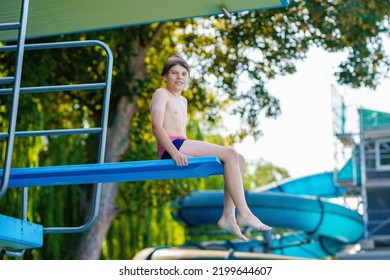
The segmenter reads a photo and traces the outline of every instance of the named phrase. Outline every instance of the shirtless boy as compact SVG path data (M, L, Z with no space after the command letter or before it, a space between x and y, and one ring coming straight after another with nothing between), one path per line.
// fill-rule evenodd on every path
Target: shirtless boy
M244 168L245 158L234 149L202 141L186 139L187 110L187 101L181 94L188 84L190 77L190 71L188 63L178 56L172 56L166 62L163 68L161 75L166 84L166 88L160 88L156 90L152 98L150 106L152 123L152 129L158 143L158 151L161 159L173 159L178 166L184 166L188 165L188 157L216 156L224 163L224 179L225 183L224 196L224 208L223 213L218 222L219 227L227 230L237 237L243 240L247 240L247 237L241 233L240 225L247 226L260 230L270 230L271 228L263 223L252 213L247 204L245 198L242 180L242 175ZM235 213L237 207L237 219Z

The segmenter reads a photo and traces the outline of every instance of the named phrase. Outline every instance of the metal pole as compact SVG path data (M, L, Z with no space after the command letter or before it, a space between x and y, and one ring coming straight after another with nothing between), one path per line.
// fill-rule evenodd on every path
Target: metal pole
M7 141L5 158L4 163L3 175L1 184L0 189L0 199L4 196L7 190L9 179L10 171L12 163L12 157L14 145L16 125L18 110L22 70L24 51L26 32L29 4L29 0L23 0L21 10L20 23L21 23L19 31L17 49L17 53L15 67L13 94L12 104L10 113L10 117L8 131L8 137Z
M357 111L359 112L360 142L360 160L361 182L361 192L363 204L363 212L364 232L364 236L363 240L362 247L363 250L367 250L369 248L368 243L368 224L367 201L367 192L366 179L367 181L366 174L366 168L365 145L364 128L363 121L363 111L361 108Z

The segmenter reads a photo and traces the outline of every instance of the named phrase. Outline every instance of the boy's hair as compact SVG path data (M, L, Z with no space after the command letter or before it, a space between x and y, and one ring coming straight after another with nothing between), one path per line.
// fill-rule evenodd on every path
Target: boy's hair
M161 76L163 76L167 75L169 71L172 67L176 65L180 65L185 68L188 72L190 75L190 68L187 62L182 58L178 55L176 54L168 58L163 67L161 74Z

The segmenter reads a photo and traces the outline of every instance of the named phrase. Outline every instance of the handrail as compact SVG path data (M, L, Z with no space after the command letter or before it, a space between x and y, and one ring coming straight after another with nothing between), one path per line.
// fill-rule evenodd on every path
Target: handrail
M105 151L107 132L111 82L112 84L113 56L109 47L103 42L96 40L88 40L84 41L77 41L31 44L25 46L25 51L37 50L82 47L92 47L96 46L102 48L106 55L106 68L105 83L78 84L70 85L41 86L35 87L28 87L20 88L20 93L55 92L77 90L85 90L102 89L104 90L101 126L93 128L63 129L51 130L29 131L16 131L5 133L0 133L0 138L20 137L37 136L87 134L100 134L100 141L98 153L98 163L104 163ZM84 225L76 227L56 227L44 228L44 233L73 233L85 231L90 228L97 219L100 201L101 187L101 183L95 184L91 215ZM18 48L15 46L0 47L0 51L14 51ZM1 89L0 94L11 94L10 89ZM3 193L7 190L7 185L0 186Z
M112 52L106 44L97 40L87 40L85 41L72 41L66 42L44 43L33 44L25 45L24 49L29 50L56 49L61 48L86 47L97 46L102 48L105 52L107 56L106 73L106 82L104 83L81 84L69 85L43 86L37 87L19 88L19 93L54 92L76 90L105 89L104 93L102 127L98 128L67 129L65 130L48 130L25 132L15 132L16 120L17 104L16 104L14 120L11 119L14 123L7 133L0 133L0 138L8 138L7 145L8 149L6 155L5 162L3 172L2 184L0 187L0 198L6 193L12 157L13 144L15 136L19 137L36 136L62 135L79 134L86 134L101 133L105 135L107 132L107 127L103 127L108 124L108 107L112 76L113 58ZM18 46L6 46L4 47L0 47L0 51L16 51ZM11 89L1 89L0 94L10 94L14 91ZM100 150L98 157L102 158L102 162L104 162L104 151L102 156ZM104 140L103 147L105 147L106 137L104 135Z
M105 150L107 137L108 121L109 111L110 93L112 81L113 61L113 55L110 49L107 45L100 41L83 41L82 44L84 46L94 46L95 44L103 48L107 54L106 71L106 86L104 90L104 96L102 112L102 119L101 124L102 132L100 133L100 137L98 157L98 163L104 163L105 159ZM95 186L93 199L92 202L92 209L91 214L89 218L83 225L76 227L53 227L43 228L43 233L77 233L85 231L89 229L94 224L98 217L101 193L102 183L97 183ZM58 44L53 44L52 47L60 45Z
M98 163L104 163L105 159L105 151L107 135L108 120L109 110L110 92L112 80L113 62L113 55L109 47L105 44L99 41L94 41L104 48L107 54L106 73L107 76L106 81L106 88L105 86L102 114L102 124L101 122L102 131L100 135L100 141L98 157ZM94 195L92 202L92 211L90 217L85 224L77 227L57 227L43 228L43 233L77 233L85 231L92 227L92 226L98 217L102 184L102 183L95 184Z

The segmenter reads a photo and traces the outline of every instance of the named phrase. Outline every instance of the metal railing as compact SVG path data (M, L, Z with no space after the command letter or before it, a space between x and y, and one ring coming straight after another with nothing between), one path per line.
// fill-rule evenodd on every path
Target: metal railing
M113 63L113 56L108 46L100 41L92 40L87 41L77 41L53 43L30 44L25 46L25 51L61 48L88 47L100 47L105 51L107 59L106 64L105 82L101 83L81 84L31 87L20 88L20 94L43 92L59 92L75 90L93 90L100 89L104 90L102 116L101 124L99 127L66 129L27 131L15 131L15 125L10 129L8 133L0 133L0 139L7 139L9 144L9 139L17 137L44 136L63 135L88 134L100 134L100 139L98 155L98 163L104 163L104 158L107 132L109 105ZM101 184L97 184L95 190L92 208L93 208L90 219L83 225L78 227L44 228L44 233L59 233L80 232L88 229L96 219L98 214L98 209L100 198ZM3 169L3 180L0 191L4 194L7 189L10 168L10 164L8 167ZM12 51L16 50L17 46L0 47L0 51ZM10 163L12 156L12 147L6 155L6 161ZM13 94L11 89L0 89L0 94ZM14 117L9 122L16 122L16 113ZM15 110L17 113L17 106Z

